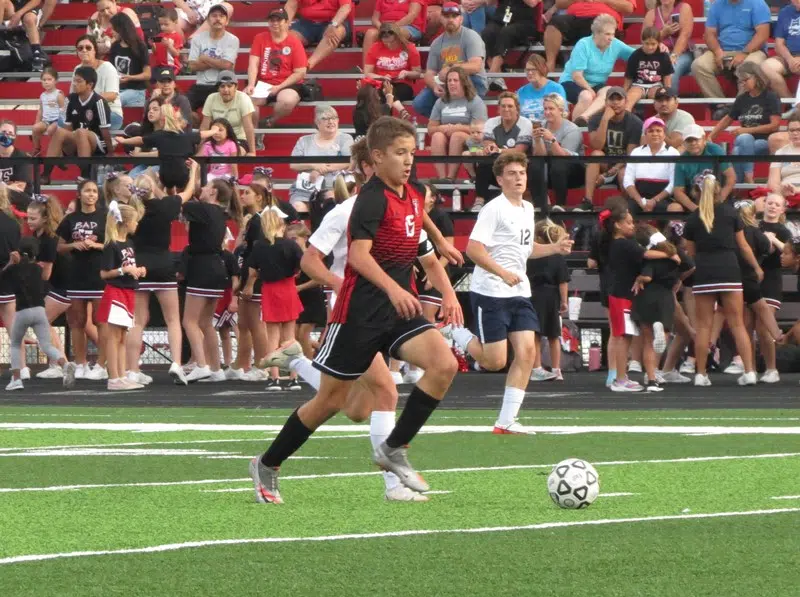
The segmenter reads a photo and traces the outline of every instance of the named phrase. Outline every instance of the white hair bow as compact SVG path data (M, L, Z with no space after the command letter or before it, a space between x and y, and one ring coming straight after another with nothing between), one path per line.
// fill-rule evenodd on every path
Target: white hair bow
M113 200L108 206L108 211L115 219L119 223L121 223L123 219L119 205L117 201Z
M288 216L287 214L283 212L280 208L275 205L273 205L266 209L275 213L282 219L286 219Z
M649 239L647 249L651 249L661 243L667 241L667 238L660 232L656 232L651 235Z

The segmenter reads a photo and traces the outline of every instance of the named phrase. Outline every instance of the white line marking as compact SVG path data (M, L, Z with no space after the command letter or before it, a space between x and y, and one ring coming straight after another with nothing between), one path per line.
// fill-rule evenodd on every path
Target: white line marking
M609 525L631 523L707 519L750 516L762 516L800 512L800 508L762 509L760 510L670 515L609 519L583 520L539 523L526 525L449 529L423 529L386 532L298 537L273 537L211 540L166 544L138 548L23 555L0 559L0 565L4 565L35 561L108 555L119 555L159 553L204 547L253 544L297 543L306 542L325 542L351 540L453 534L476 534L577 527Z
M0 493L37 492L46 491L61 491L81 489L100 489L122 487L155 487L250 482L249 478L225 479L194 480L167 482L153 482L71 485L35 487L0 488ZM800 453L766 454L731 456L687 457L689 458L644 460L595 462L594 466L606 466L644 464L679 463L758 459L785 458L800 456ZM454 473L517 470L544 469L552 469L555 464L532 464L530 465L512 465L489 467L470 467L443 469L429 469L418 471L422 473ZM361 471L354 472L282 476L280 481L293 480L305 480L309 479L358 477L382 475L382 471ZM250 491L250 488L227 488L215 491L220 492L231 492Z
M355 457L316 456L293 456L295 455L289 457L290 460L330 460L353 459ZM230 454L224 455L203 456L203 459L210 459L214 460L219 459L241 459L252 460L254 456L250 455Z
M425 495L442 495L454 493L452 491L448 490L432 490L430 491L424 492Z
M277 432L283 429L281 425L206 424L192 423L185 424L173 423L121 423L20 422L16 423L0 423L0 428L51 430L55 429L113 431L127 431L145 433L189 431L248 431ZM534 431L546 433L625 433L670 434L705 433L737 435L743 434L800 435L800 426L782 427L665 426L621 426L609 425L587 426L535 426L528 426ZM487 433L492 430L492 426L478 425L455 426L443 425L431 425L423 428L422 433L435 433L472 432ZM324 425L318 429L323 432L367 432L369 425L343 425Z
M80 449L38 450L34 450L0 454L0 457L70 457L77 456L81 457L96 456L106 457L117 456L137 457L142 456L202 456L208 458L223 458L230 457L231 452L217 452L197 449L193 450L170 449L110 449L106 448L96 449L78 448Z
M788 496L775 496L770 499L777 500L800 500L800 495L790 495Z
M638 495L636 493L624 492L617 492L615 493L601 493L600 492L599 497L626 497Z

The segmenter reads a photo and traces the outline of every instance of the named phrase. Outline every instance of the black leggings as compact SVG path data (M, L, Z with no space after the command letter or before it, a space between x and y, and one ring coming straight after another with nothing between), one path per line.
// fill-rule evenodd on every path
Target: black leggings
M481 36L485 44L487 58L492 58L496 56L505 56L510 50L519 45L525 45L532 37L538 37L538 32L533 23L527 22L519 22L506 25L499 24L495 22L489 22L482 31Z
M547 195L547 189L552 188L555 195L555 204L565 206L569 189L585 187L585 169L583 165L577 162L562 160L552 160L547 166L547 161L542 157L532 157L529 162L527 173L528 177L528 186L535 206L546 212L548 202Z
M494 189L490 189L490 185L494 185L495 187L499 187L493 172L493 164L479 163L476 166L475 184L476 196L484 198L487 202L500 194L499 188Z

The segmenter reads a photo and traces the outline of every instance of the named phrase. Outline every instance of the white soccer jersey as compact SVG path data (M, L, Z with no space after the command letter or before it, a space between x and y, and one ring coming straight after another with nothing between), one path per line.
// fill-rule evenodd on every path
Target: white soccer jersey
M319 226L309 239L309 243L325 255L333 254L333 262L329 270L343 279L347 260L348 238L347 232L350 218L356 198L353 196L334 207L323 219Z
M471 280L470 290L481 295L500 298L531 296L530 284L526 274L527 262L533 248L534 208L531 203L523 200L521 206L515 206L502 194L482 207L469 239L483 244L494 261L503 268L520 276L521 282L513 287L508 286L501 278L476 265Z

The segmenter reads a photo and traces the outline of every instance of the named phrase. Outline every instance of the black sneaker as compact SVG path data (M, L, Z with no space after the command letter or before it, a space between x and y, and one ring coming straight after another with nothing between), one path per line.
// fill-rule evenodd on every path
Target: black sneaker
M295 378L290 380L289 383L284 386L284 389L292 391L295 391L302 390L302 387L299 381Z
M282 391L283 389L281 385L279 380L271 378L267 381L266 390L269 391Z
M32 68L34 72L41 72L47 66L48 62L47 56L42 51L38 50L33 53L32 64Z
M657 381L653 380L648 380L645 387L646 392L660 392L664 390Z

